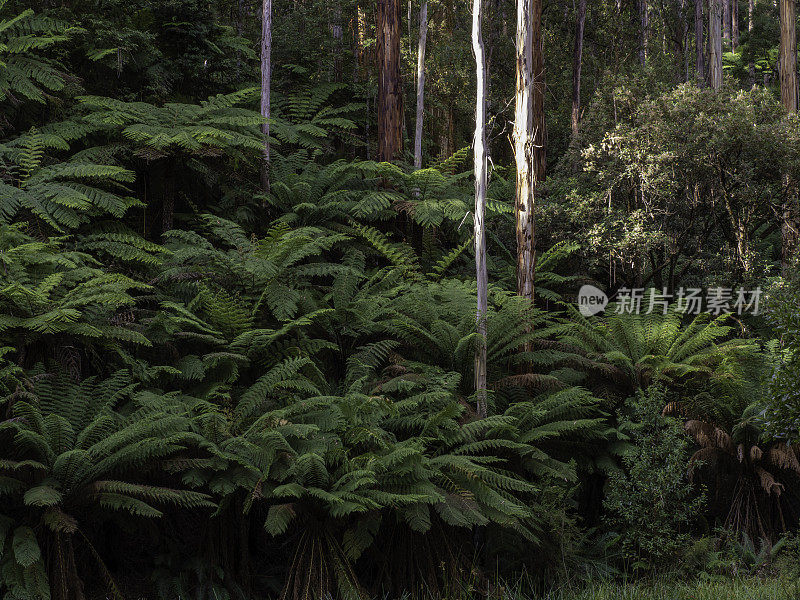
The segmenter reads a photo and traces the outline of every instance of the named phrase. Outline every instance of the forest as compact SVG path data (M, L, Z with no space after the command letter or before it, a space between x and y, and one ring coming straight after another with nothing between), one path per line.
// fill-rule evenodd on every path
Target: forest
M791 0L0 0L0 598L7 600L690 600L790 600L800 598L800 123L798 116L797 11Z

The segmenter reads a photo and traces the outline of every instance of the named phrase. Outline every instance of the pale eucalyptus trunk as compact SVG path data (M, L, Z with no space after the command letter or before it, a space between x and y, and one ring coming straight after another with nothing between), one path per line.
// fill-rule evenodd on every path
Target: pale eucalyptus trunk
M698 81L704 84L706 77L704 41L704 29L703 0L694 0L695 16L695 39L696 61L696 76Z
M515 210L517 253L517 293L524 298L533 299L535 258L534 251L534 212L535 176L533 162L534 129L533 98L535 81L534 64L533 8L535 0L517 0L516 45L516 85L514 126L512 134L516 167L516 195Z
M425 60L426 43L428 23L428 0L422 0L422 4L420 8L420 25L417 58L417 85L415 135L414 150L414 166L416 170L421 169L422 165L422 145L424 113Z
M788 113L796 113L798 109L797 43L796 38L796 13L795 0L779 0L780 30L779 68L781 102ZM797 182L787 175L784 178L785 191L785 199L783 204L781 229L782 235L782 250L781 257L782 269L784 276L788 275L789 269L798 252L798 240L800 236L800 210L798 206L797 189Z
M477 414L481 419L487 415L487 348L486 344L488 300L488 280L486 258L486 247L485 216L487 185L486 114L486 58L481 28L482 22L483 0L473 0L472 33L472 45L475 57L477 86L474 143L475 208L474 213L474 234L477 292L477 304L476 321L478 337L475 360L475 382L477 401Z

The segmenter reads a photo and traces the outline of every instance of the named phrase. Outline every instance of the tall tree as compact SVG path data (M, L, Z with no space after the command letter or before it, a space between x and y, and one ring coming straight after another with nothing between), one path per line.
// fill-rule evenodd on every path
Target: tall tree
M376 22L378 74L378 158L382 161L393 161L402 150L402 94L400 54L401 21L400 0L377 0Z
M264 141L261 175L261 187L264 192L269 192L270 187L269 178L270 147L269 142L270 95L271 77L272 17L272 0L263 0L262 11L261 61L261 94L260 111L265 120L262 126Z
M639 39L639 46L638 53L641 66L645 66L648 49L649 23L649 14L647 0L637 0Z
M580 103L581 81L582 59L583 43L587 0L578 0L576 18L573 65L572 111L572 118L571 123L573 136L577 135L580 118Z
M722 0L709 0L709 58L709 82L711 87L715 90L719 90L722 85L722 34L721 30L722 22Z
M751 36L754 29L754 22L755 0L749 0L748 7L748 31ZM750 78L751 85L755 85L755 63L751 60L748 67Z
M485 417L487 413L487 348L486 344L488 300L488 279L486 257L485 213L487 186L486 109L486 59L481 27L482 23L483 0L473 0L472 31L472 43L476 64L476 98L475 127L473 148L474 154L475 198L474 221L474 234L477 292L477 307L476 318L478 338L475 360L475 383L477 398L477 413L479 417Z
M704 21L703 14L703 0L694 0L695 14L695 38L696 60L696 73L697 79L701 82L705 82L706 77L705 62L704 29L703 25Z
M533 0L530 25L532 41L532 52L533 86L531 95L533 116L533 164L534 186L539 182L544 181L546 172L547 140L547 134L545 112L545 68L542 33L542 22L543 0Z
M417 94L414 153L414 168L419 170L422 166L422 146L424 107L425 65L425 59L426 43L428 23L428 0L422 0L419 17L420 23L417 58Z
M797 43L796 38L796 11L795 0L779 0L780 37L779 58L779 70L781 102L787 111L796 113L798 109ZM786 197L783 208L781 229L782 233L782 267L785 274L797 252L800 223L800 217L797 202L797 183L786 177Z
M722 35L723 39L730 43L731 39L731 0L722 0Z
M739 45L740 34L739 27L739 4L738 0L731 0L731 37L732 49L736 50Z

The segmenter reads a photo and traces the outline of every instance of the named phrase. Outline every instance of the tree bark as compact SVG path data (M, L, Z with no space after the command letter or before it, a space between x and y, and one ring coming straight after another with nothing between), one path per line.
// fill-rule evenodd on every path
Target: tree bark
M731 0L731 37L732 49L735 50L738 48L740 39L739 22L739 0Z
M392 162L402 150L402 91L400 63L401 12L399 0L377 0L377 30L378 90L378 160Z
M474 143L475 208L474 213L474 234L477 292L477 304L476 321L478 337L475 360L475 382L477 401L477 414L480 419L487 415L487 348L486 344L488 299L488 280L486 258L486 236L484 220L485 216L487 181L486 122L486 92L485 53L481 29L483 0L473 0L472 35L472 44L475 57L477 84Z
M533 123L533 146L532 150L534 185L545 180L546 172L547 134L545 112L545 98L546 86L542 31L541 27L542 23L543 0L533 0L531 7L532 9L531 27L532 47L533 86L531 95L532 101Z
M422 144L424 112L425 61L426 41L427 36L428 18L427 14L428 8L428 0L422 0L422 4L420 8L420 27L418 44L417 69L417 94L414 153L414 166L416 170L421 169L422 165Z
M343 37L342 14L342 9L340 3L334 3L332 10L332 18L330 24L330 28L333 40L333 78L335 82L341 82L343 74L342 69Z
M696 60L696 73L698 81L705 82L706 77L704 41L703 25L704 21L703 12L703 0L694 0L695 12L695 38Z
M749 0L748 11L748 32L752 34L754 27L754 22L755 0ZM755 86L755 64L751 61L748 66L749 73L751 82L751 86Z
M581 81L582 59L583 43L587 0L578 0L576 16L575 37L573 64L572 112L572 133L573 137L577 136L580 119L580 103Z
M780 34L779 63L779 70L781 101L785 109L790 113L798 111L797 44L796 37L796 13L795 0L779 0ZM797 184L787 176L785 180L786 198L784 202L781 228L782 236L782 252L781 259L783 272L785 276L797 253L800 223L800 209L798 209Z
M514 129L512 133L516 166L516 196L515 209L517 256L517 293L523 297L533 300L535 259L534 248L535 223L534 218L535 182L533 149L535 132L533 98L535 91L534 52L534 4L539 0L517 0L516 42L516 87Z
M722 36L721 32L722 18L722 11L721 0L709 0L709 47L710 51L709 82L712 89L717 90L721 89L723 79L722 68Z
M262 126L264 142L261 171L261 189L266 193L270 191L269 172L270 152L269 135L271 68L272 24L272 0L263 0L262 13L261 63L261 95L260 112L265 121Z
M649 17L647 0L637 0L637 4L639 25L639 60L642 67L644 67L646 63L648 49Z
M730 43L731 39L731 0L722 0L723 9L722 24L722 32L723 39Z

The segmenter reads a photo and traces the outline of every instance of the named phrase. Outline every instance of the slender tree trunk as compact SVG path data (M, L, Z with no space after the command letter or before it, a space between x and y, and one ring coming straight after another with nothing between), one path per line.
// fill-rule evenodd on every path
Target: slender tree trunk
M534 213L534 178L533 155L534 133L533 95L535 90L533 56L533 5L537 0L517 0L516 42L516 99L513 137L516 166L516 199L515 208L517 255L517 294L532 300L534 292L534 270L535 266L534 243L535 228Z
M752 34L754 27L754 22L755 0L749 0L748 11L748 32ZM751 61L748 66L749 73L751 82L751 86L755 86L755 64Z
M723 78L722 71L722 36L721 31L722 11L721 0L709 0L709 45L710 51L709 82L713 90L720 90Z
M333 11L330 27L333 40L333 77L334 81L338 82L342 81L342 62L343 40L342 11L341 5L338 2L333 4L332 13Z
M572 110L572 119L571 121L573 137L577 136L580 119L580 103L581 81L582 59L583 43L587 0L578 0L575 31L573 66Z
M706 78L705 61L704 31L703 0L694 0L695 14L695 39L696 61L696 73L698 81L704 83Z
M646 62L648 49L649 19L648 7L647 0L637 0L637 4L639 25L639 58L640 64L644 67Z
M377 28L378 90L378 156L380 161L393 161L402 150L402 90L400 64L401 13L399 0L377 0Z
M731 0L722 0L723 15L722 18L722 35L724 40L730 43L731 39Z
M738 48L740 39L739 22L739 0L731 0L731 31L732 49L735 50Z
M781 101L785 109L790 113L798 111L797 43L796 38L796 13L795 0L779 0L780 28L779 68ZM787 176L785 180L786 196L784 203L782 225L782 269L785 276L797 253L800 223L797 194L797 184Z
M486 258L486 236L484 220L485 214L487 183L486 120L486 92L485 53L481 28L483 0L473 0L472 35L472 44L475 57L477 82L474 145L475 204L474 217L474 233L477 291L477 310L476 315L478 339L475 361L475 382L477 397L477 415L481 418L487 416L487 349L486 345L488 300L488 280Z
M261 185L264 192L268 193L270 189L269 174L270 150L269 140L270 96L271 75L272 17L272 0L263 0L262 13L261 63L261 96L260 111L265 120L262 129L264 140L261 174Z
M420 8L420 27L418 44L417 69L417 94L414 153L414 166L416 170L421 169L422 165L422 144L424 112L425 61L426 41L427 36L428 18L427 14L428 8L428 0L422 0L422 4Z
M533 0L531 7L532 11L531 27L532 47L533 86L531 95L532 101L533 123L533 147L532 151L533 165L534 187L540 182L544 181L546 173L547 136L545 106L545 95L546 89L542 29L542 20L543 0Z

